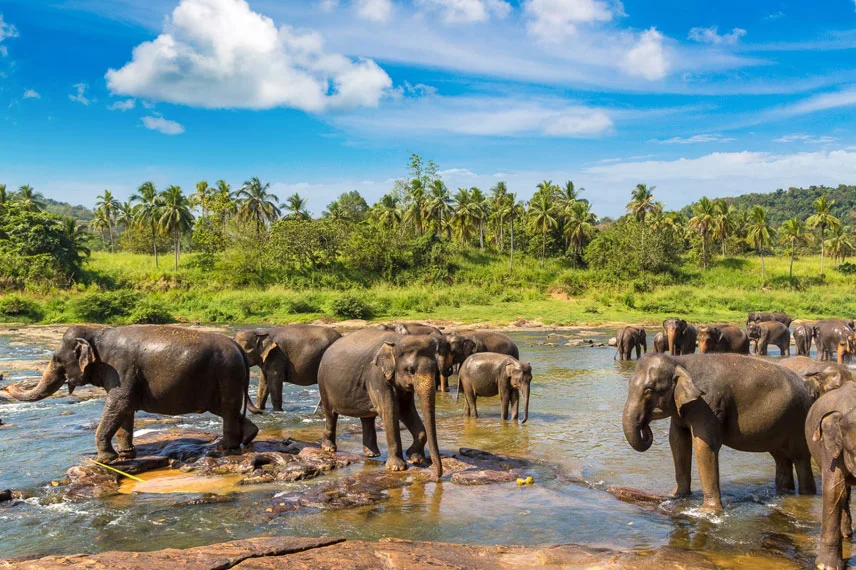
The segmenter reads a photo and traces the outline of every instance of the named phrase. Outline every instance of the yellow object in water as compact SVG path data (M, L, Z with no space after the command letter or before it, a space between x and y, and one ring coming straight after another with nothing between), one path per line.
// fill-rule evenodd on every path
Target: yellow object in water
M526 476L525 482L527 485L531 485L534 484L534 480L533 477L529 476L527 478Z
M127 478L129 478L139 482L143 482L143 479L130 474L124 472L120 470L110 466L91 459L88 460L93 463L107 469L115 472Z
M516 482L517 486L522 486L526 484L525 480L521 478L517 478Z
M532 485L534 484L534 479L530 476L529 476L524 479L525 478L517 478L515 483L519 486L523 486Z

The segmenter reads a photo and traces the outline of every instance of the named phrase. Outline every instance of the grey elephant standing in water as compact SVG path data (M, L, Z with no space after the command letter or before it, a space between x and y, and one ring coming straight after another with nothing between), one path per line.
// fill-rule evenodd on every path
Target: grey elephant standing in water
M222 448L236 449L253 441L259 429L246 418L246 405L249 382L249 368L246 356L236 342L222 335L178 327L147 325L121 327L75 326L69 328L38 385L31 390L23 391L14 386L7 388L12 398L23 401L37 401L52 395L67 381L70 392L86 383L103 387L108 392L103 413L95 435L99 462L135 458L133 442L134 415L136 411L170 415L210 412L223 418ZM113 435L117 436L120 449L116 452L112 444Z
M809 356L811 351L812 342L815 335L815 331L814 327L804 322L802 322L794 326L793 334L794 342L796 348L797 356Z
M478 396L487 397L500 396L502 420L508 419L509 407L511 407L511 420L518 420L520 401L522 395L524 408L521 423L525 423L528 418L529 399L532 376L531 364L525 363L507 355L494 353L479 353L471 356L463 364L460 371L458 397L462 391L465 397L465 415L478 418L476 402Z
M696 328L683 319L677 318L669 318L664 320L663 325L664 332L667 340L670 355L679 355L692 354L696 351L697 333Z
M631 360L633 350L635 349L637 361L641 356L642 351L647 353L647 337L644 327L625 326L617 332L616 339L617 354L620 360Z
M761 321L763 322L751 323L747 326L746 332L750 342L755 340L755 354L760 355L768 355L768 346L772 344L778 347L781 356L790 356L790 349L791 333L787 326L780 322L776 321Z

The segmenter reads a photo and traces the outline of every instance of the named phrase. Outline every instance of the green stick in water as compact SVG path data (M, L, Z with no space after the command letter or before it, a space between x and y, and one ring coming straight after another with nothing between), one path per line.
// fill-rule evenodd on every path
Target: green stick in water
M93 463L107 469L115 472L123 476L134 480L140 482L144 482L144 480L140 478L130 474L124 472L116 468L110 466L91 459L88 460Z

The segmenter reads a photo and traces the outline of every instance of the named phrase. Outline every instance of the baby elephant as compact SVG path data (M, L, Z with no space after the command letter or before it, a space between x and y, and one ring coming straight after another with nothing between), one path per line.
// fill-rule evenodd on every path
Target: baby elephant
M478 417L476 402L477 396L490 397L499 395L501 399L503 421L508 419L509 404L513 406L511 420L518 420L520 394L522 394L524 409L521 422L525 423L528 418L528 410L532 369L530 363L523 363L508 355L496 353L475 353L463 363L459 375L458 397L462 391L466 398L465 406L466 416Z
M791 333L787 326L777 321L763 321L761 322L752 323L747 326L747 335L750 341L755 341L755 354L760 355L768 355L768 345L772 344L778 347L781 356L790 356L790 349Z

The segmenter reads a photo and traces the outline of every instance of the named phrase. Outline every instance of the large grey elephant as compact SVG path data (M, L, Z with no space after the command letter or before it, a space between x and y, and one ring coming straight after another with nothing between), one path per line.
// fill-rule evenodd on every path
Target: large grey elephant
M768 355L768 346L772 344L778 347L781 356L790 356L790 349L791 333L787 326L780 322L776 321L760 321L762 322L750 323L747 327L746 333L750 341L755 341L755 354L760 355Z
M669 351L668 340L664 332L660 331L655 336L653 343L653 348L656 353L665 353Z
M726 353L749 354L750 350L750 341L745 331L738 327L729 325L714 325L712 326L705 325L697 327L697 334L699 353Z
M442 465L437 440L435 416L435 379L438 373L436 355L438 338L426 335L404 335L372 328L360 330L344 337L329 348L322 358L318 376L321 400L326 419L326 428L322 441L322 449L336 451L336 428L339 414L362 419L364 453L373 458L380 454L377 442L375 419L380 414L384 425L388 449L387 470L405 470L407 465L403 457L399 421L403 422L413 437L413 444L406 452L407 457L417 462L424 460L424 448L427 441L437 478L442 475ZM418 415L415 401L418 394L425 422Z
M795 490L793 468L798 472L800 494L816 493L808 449L801 429L812 401L804 382L796 373L763 359L733 354L704 354L675 357L668 355L651 354L640 359L630 383L622 421L626 439L636 451L647 451L653 442L650 421L671 418L669 440L675 465L676 485L673 496L686 496L690 494L692 456L695 451L704 497L703 510L717 511L722 509L719 479L719 452L722 444L740 451L771 453L776 462L776 487L779 492Z
M283 382L303 386L317 385L318 370L323 353L342 336L330 326L299 324L279 327L251 329L238 332L234 338L247 354L251 366L259 366L261 371L257 401L258 409L264 409L269 394L274 411L282 411L283 401Z
M795 372L803 378L813 400L832 390L838 389L846 383L854 380L848 367L834 362L821 362L805 356L797 356L783 359L777 363Z
M837 361L841 363L848 362L851 356L856 350L856 335L851 322L840 319L824 319L817 322L814 327L817 349L817 360L831 360L833 351L837 354Z
M99 461L110 462L118 458L129 459L135 456L133 441L134 416L136 411L173 415L210 412L223 418L222 448L236 449L253 441L259 429L246 418L246 405L249 382L249 364L243 351L236 342L222 335L173 326L136 325L123 327L73 326L68 329L37 386L25 392L12 385L8 390L13 398L23 401L37 401L52 395L67 381L70 392L79 385L90 384L105 388L107 395L102 416L95 435ZM112 439L116 434L120 452L113 448Z
M801 322L794 326L793 335L796 351L798 356L809 356L811 351L812 342L815 335L814 327L805 322Z
M635 348L637 361L640 357L642 352L647 353L647 341L645 327L624 326L616 333L616 341L617 353L620 360L631 360L632 352Z
M752 323L771 322L779 322L783 324L788 328L794 320L785 313L779 312L748 312L746 323L747 326Z
M692 354L696 351L697 331L693 326L683 319L673 317L664 320L663 327L668 344L670 355L678 355Z
M458 397L462 391L465 396L465 415L478 418L476 403L478 396L487 397L500 396L501 406L501 416L503 420L508 419L509 406L512 410L511 419L517 421L521 394L524 408L521 424L528 420L528 412L532 370L530 363L523 363L511 356L495 353L478 353L469 357L462 366L460 371Z

